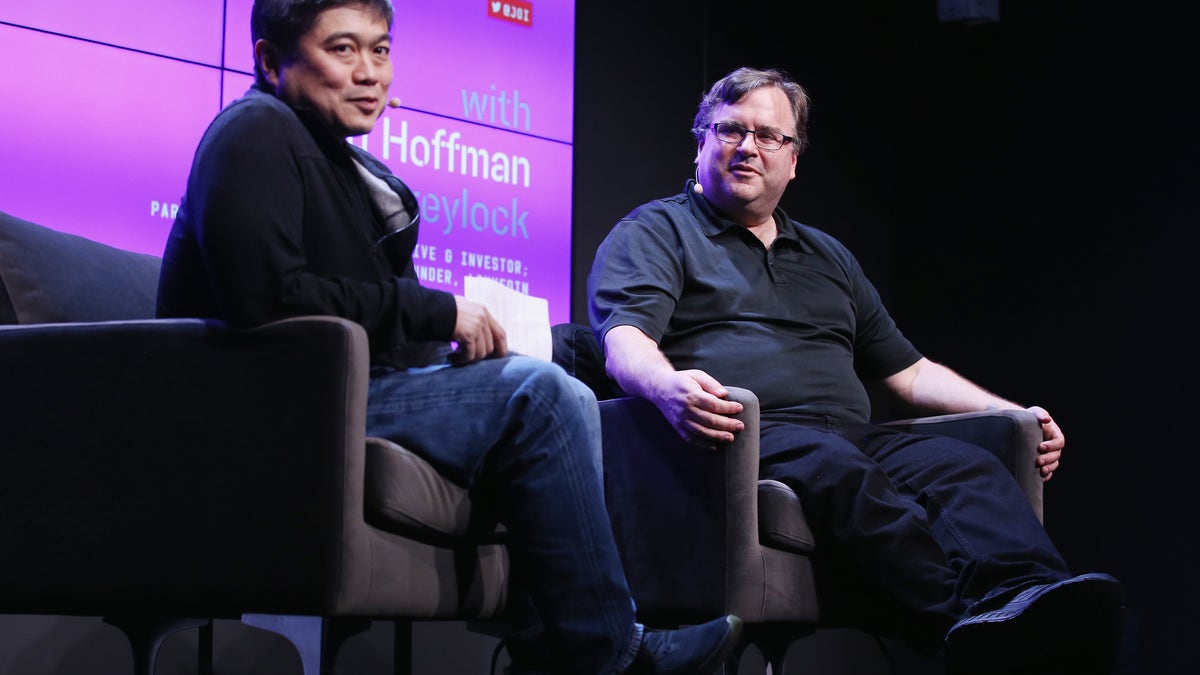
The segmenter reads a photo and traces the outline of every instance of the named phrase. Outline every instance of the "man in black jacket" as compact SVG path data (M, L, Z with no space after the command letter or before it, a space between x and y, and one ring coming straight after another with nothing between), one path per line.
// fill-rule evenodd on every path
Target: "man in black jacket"
M392 76L390 51L393 10L389 0L257 0L252 15L257 84L215 118L198 147L182 204L165 250L159 293L159 316L215 318L239 328L306 313L336 315L360 323L369 335L372 363L367 416L368 434L391 439L417 452L451 480L468 487L484 483L499 496L500 519L509 526L512 564L524 567L538 620L524 639L510 644L516 673L536 669L589 674L633 672L690 673L715 671L738 638L741 622L730 616L681 631L649 633L635 622L634 610L605 511L599 467L599 418L594 395L554 364L507 354L505 332L483 305L449 293L420 286L411 261L420 217L410 191L382 165L344 139L369 132L385 107Z

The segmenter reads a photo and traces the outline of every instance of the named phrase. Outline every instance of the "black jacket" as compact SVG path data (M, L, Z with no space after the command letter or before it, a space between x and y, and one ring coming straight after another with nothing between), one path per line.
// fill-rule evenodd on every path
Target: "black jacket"
M327 130L316 117L294 109L268 93L254 89L221 112L210 125L197 149L182 202L165 249L158 296L158 316L216 318L235 327L248 327L291 316L321 314L341 316L361 324L369 334L373 362L402 366L423 364L452 337L457 312L452 294L419 285L410 256L416 243L419 219L413 195L381 162ZM392 233L359 171L355 158L401 197L413 221L407 228Z

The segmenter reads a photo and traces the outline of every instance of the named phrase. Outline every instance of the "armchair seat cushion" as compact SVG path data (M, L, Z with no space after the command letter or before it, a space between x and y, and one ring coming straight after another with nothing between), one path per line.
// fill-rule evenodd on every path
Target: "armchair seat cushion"
M798 496L790 487L776 480L765 479L758 481L758 522L760 539L763 544L770 547L801 554L812 554L816 547L814 536L801 507Z
M484 514L489 510L472 508L471 495L468 490L447 480L422 458L398 444L379 438L367 438L364 498L365 518L368 523L385 531L434 543L451 545L468 539L477 542L497 542L503 539L504 529Z

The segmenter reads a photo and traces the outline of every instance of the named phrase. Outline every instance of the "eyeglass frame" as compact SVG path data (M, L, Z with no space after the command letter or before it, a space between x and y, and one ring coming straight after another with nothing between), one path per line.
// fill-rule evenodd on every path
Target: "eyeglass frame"
M789 143L795 143L797 138L775 131L769 130L749 129L735 122L727 121L711 122L708 126L702 129L706 132L711 130L718 141L729 144L742 145L747 135L752 135L755 145L760 149L772 152L780 150ZM761 144L758 134L759 132L777 134L782 137L778 147L768 147ZM717 129L717 125L726 125L741 130L736 141L723 139Z

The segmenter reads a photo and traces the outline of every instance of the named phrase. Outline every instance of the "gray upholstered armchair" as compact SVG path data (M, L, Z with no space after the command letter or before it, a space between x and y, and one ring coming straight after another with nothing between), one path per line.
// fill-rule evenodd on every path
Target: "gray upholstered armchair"
M605 374L598 345L589 328L565 323L554 327L557 358L565 368L593 386L600 398L608 510L641 621L653 627L668 627L700 622L725 613L734 613L746 622L743 643L727 665L726 673L736 673L742 651L751 643L760 650L773 675L783 675L788 646L818 626L831 625L826 606L830 596L812 563L817 544L795 493L781 482L759 479L758 425L759 403L751 391L731 387L729 397L742 403L745 428L734 443L720 452L700 452L684 443L657 409L646 400L624 397ZM962 438L994 451L1015 474L1040 517L1042 513L1042 482L1033 461L1042 435L1036 417L1024 411L999 411L923 418L891 423L910 429Z
M241 332L200 320L153 320L158 260L44 228L0 213L0 319L0 372L6 393L0 419L4 431L0 465L0 613L101 616L130 635L137 675L151 675L158 643L174 629L204 626L211 642L211 618L231 618L281 633L299 647L306 675L327 673L340 640L376 619L397 620L397 673L409 666L410 621L429 619L485 620L501 615L508 601L508 559L497 527L472 516L470 496L399 445L364 437L368 358L366 334L358 324L329 317L300 317ZM212 667L201 648L201 672Z

